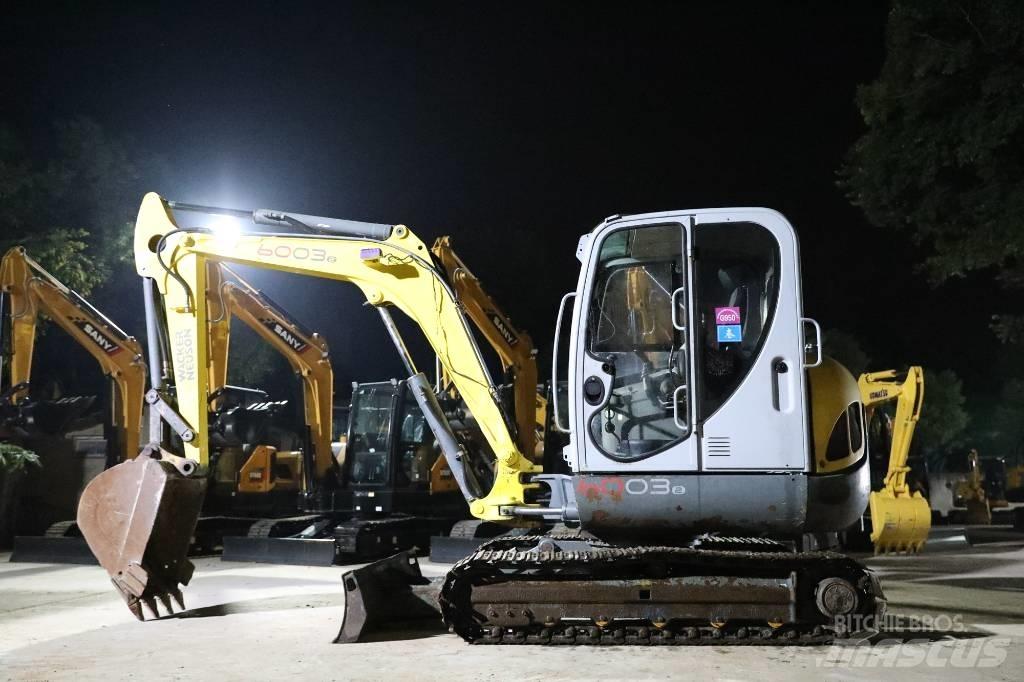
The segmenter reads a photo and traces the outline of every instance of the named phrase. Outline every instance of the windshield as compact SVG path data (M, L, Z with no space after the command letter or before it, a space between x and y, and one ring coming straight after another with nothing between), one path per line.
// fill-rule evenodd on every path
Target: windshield
M384 485L387 481L387 457L391 428L395 387L389 384L382 386L361 386L354 392L350 417L351 426L350 437L346 451L346 459L351 461L350 477L353 483L376 485Z

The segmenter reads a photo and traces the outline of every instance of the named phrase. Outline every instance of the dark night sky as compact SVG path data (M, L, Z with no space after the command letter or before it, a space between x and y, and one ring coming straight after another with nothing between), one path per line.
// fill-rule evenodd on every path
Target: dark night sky
M712 3L704 10L686 4L626 3L604 10L598 4L452 3L182 3L128 3L84 11L79 3L36 3L7 17L2 54L3 118L38 125L61 116L88 114L113 131L131 135L139 150L164 156L172 173L151 187L171 199L249 208L264 207L409 225L427 241L451 233L461 254L517 322L534 335L545 368L559 294L574 287L579 265L573 255L577 237L609 214L732 205L766 205L786 213L801 235L806 311L828 326L857 332L878 367L916 362L957 369L977 390L986 377L958 348L966 338L982 356L994 345L978 286L955 285L933 293L908 266L920 258L902 236L871 228L835 187L835 171L862 126L853 100L856 86L876 77L884 56L885 3ZM287 276L261 275L257 281L331 343L340 384L401 373L377 319L353 290L337 284L285 288ZM950 319L966 320L971 336L951 334Z

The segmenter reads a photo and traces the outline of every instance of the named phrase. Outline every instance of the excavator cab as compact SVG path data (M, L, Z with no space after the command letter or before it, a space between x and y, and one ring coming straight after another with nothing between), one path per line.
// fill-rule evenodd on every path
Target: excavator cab
M644 521L650 527L683 533L707 528L711 518L719 530L743 532L775 531L800 536L813 521L813 511L804 505L777 505L772 500L802 497L808 500L816 460L808 436L807 371L821 362L816 340L803 332L795 236L786 220L773 211L733 209L616 218L582 238L578 254L583 264L577 294L569 357L570 429L576 436L566 455L575 473L578 509L581 525L607 533L632 532Z
M394 380L353 385L344 469L345 489L351 491L353 513L365 516L386 516L395 512L443 516L447 513L464 513L465 504L453 480L434 435L407 382Z

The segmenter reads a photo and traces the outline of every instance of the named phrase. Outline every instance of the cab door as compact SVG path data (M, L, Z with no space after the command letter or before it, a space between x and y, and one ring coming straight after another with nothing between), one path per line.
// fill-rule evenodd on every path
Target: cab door
M695 471L698 466L698 439L694 436L691 376L693 370L690 333L690 260L688 231L690 215L664 215L625 219L606 226L593 235L588 262L584 266L574 320L574 361L569 376L574 389L574 434L580 471L596 472Z
M696 420L700 436L701 470L801 471L809 467L807 418L804 403L804 367L799 266L796 237L791 225L779 213L765 209L732 209L697 213L692 227L694 287L693 323L696 389L695 394Z

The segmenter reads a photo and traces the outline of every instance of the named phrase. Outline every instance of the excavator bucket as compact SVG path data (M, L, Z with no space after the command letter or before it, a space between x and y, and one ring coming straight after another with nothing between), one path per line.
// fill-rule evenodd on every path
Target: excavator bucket
M187 476L195 470L194 463L175 457L163 457L147 448L136 459L126 461L98 475L84 490L79 503L77 522L81 532L100 565L105 568L133 614L140 620L144 620L143 605L156 617L161 616L156 603L161 602L168 613L172 613L171 598L184 610L180 586L189 583L194 567L186 557L199 515L205 492L205 478Z
M440 589L440 581L434 582L422 576L417 559L408 552L401 552L363 567L343 574L342 579L345 590L345 610L340 631L334 643L350 643L363 641L376 630L391 629L414 620L433 619L440 625L441 621L437 599Z
M869 503L872 525L871 539L876 554L921 552L929 534L931 522L931 511L927 500L918 492L911 495L895 495L888 489L870 492Z

